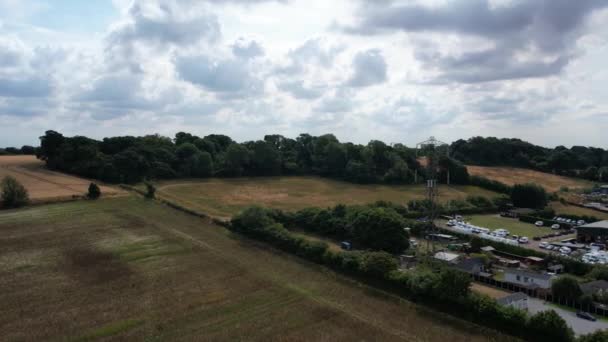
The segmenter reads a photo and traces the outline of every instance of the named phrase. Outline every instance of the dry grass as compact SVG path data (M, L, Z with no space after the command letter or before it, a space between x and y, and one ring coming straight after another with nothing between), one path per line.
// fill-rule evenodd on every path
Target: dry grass
M509 295L510 293L506 291L485 285L477 283L472 283L471 286L471 290L476 293L483 294L495 299L501 298Z
M540 185L550 192L557 192L563 187L567 187L571 189L577 189L589 187L594 184L584 180L559 176L551 174L527 169L508 167L493 167L471 166L467 166L470 175L482 176L509 185L528 183L532 183Z
M595 210L581 207L573 205L563 204L559 202L553 202L549 204L551 208L554 209L557 214L565 214L583 216L593 216L599 219L604 220L608 220L608 213L602 212Z
M3 340L37 341L60 340L104 340L269 341L396 341L506 341L510 338L452 318L437 314L362 286L318 266L233 235L224 229L153 202L131 197L120 197L93 202L85 201L40 206L17 211L0 211L0 328Z
M212 179L204 180L162 182L158 186L158 195L166 197L170 200L220 218L227 218L237 213L244 208L254 204L286 210L297 210L312 206L319 207L327 207L339 204L366 204L381 200L404 204L413 199L424 199L426 195L426 189L424 185L409 185L401 186L379 185L361 185L315 177L273 177L265 178ZM489 197L497 196L496 193L471 186L440 187L440 201L445 201L453 199L464 199L469 195L481 195Z
M6 176L13 176L26 187L32 202L51 202L57 200L62 200L85 195L88 191L88 187L91 181L84 179L52 171L46 169L43 162L39 160L34 156L0 156L0 179ZM100 188L103 195L109 195L124 194L122 190L101 184Z

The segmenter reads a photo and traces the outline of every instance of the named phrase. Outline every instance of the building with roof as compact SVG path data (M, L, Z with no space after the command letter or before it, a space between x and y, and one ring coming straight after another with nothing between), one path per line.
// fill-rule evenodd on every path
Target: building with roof
M608 220L604 220L580 226L576 228L577 234L577 241L587 243L592 242L599 242L603 243L608 242Z
M456 263L460 260L461 256L458 254L446 252L437 252L434 256L435 259L446 262L451 263Z
M516 308L521 310L528 311L528 296L521 292L517 292L497 299L497 303L503 306L508 306Z
M507 282L531 289L550 289L554 276L546 273L542 273L536 272L530 270L522 269L504 269L504 281Z
M581 291L586 295L592 295L597 293L601 291L608 291L608 281L602 280L595 280L597 281L593 281L581 284L580 287Z
M454 268L467 273L475 275L480 273L485 270L485 264L483 259L477 258L470 258L461 261L455 264Z

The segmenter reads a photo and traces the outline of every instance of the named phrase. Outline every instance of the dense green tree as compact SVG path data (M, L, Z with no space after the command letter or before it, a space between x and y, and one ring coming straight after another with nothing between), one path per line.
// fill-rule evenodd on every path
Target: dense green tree
M87 197L90 199L98 199L101 195L101 191L98 185L94 183L90 183L89 187L88 188Z
M41 142L40 147L40 159L47 161L47 166L54 168L54 164L53 159L58 153L60 147L64 142L65 139L63 135L54 131L50 130L46 131L44 136L40 137Z
M563 318L553 310L546 311L542 311L536 314L532 315L528 321L528 329L531 335L535 336L537 341L569 342L574 341L574 334L571 328L567 324Z
M589 277L596 280L603 280L608 281L608 266L596 265L588 275L588 277Z
M435 287L435 291L439 297L451 299L463 298L469 294L470 290L471 278L469 274L450 268L443 268L439 274L439 280Z
M391 208L379 208L377 207L365 209L357 213L351 227L352 231L353 240L358 243L369 248L377 250L383 250L392 253L399 253L405 250L409 247L409 237L407 233L404 229L405 225L401 216Z
M278 175L281 173L282 163L279 151L272 144L265 141L258 141L253 144L251 161L253 169L253 173L257 175Z
M0 183L0 198L2 206L6 208L15 208L20 207L25 205L29 202L29 198L28 193L24 186L20 183L14 177L10 176L5 176Z
M604 342L608 341L608 330L600 330L589 334L580 336L577 340L577 342Z
M533 184L517 184L513 186L511 193L511 199L513 203L516 207L531 208L542 209L547 205L548 201L548 197L546 191L540 186Z
M237 144L231 144L227 149L226 153L224 171L227 175L234 176L240 176L244 174L245 168L249 162L249 151L244 146Z
M154 199L156 195L156 188L151 182L147 181L145 182L146 190L145 197L149 199Z
M363 255L361 266L364 272L373 276L382 278L387 277L389 273L397 269L399 265L396 259L391 255L385 252L368 252Z
M562 276L552 281L551 290L553 295L560 298L577 299L582 295L582 291L578 282L575 278L568 276Z

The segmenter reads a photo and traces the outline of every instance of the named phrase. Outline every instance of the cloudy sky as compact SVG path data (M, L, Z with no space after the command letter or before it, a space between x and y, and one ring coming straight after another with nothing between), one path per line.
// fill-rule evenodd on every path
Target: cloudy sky
M608 0L446 0L442 1L340 0L105 0L0 0L0 146L35 144L44 130L53 129L68 135L107 136L157 133L172 136L180 130L202 135L213 133L227 134L239 141L262 138L264 134L276 133L292 137L304 132L315 134L333 133L341 140L362 143L375 139L412 145L433 135L446 142L473 136L518 137L542 145L588 145L608 147Z

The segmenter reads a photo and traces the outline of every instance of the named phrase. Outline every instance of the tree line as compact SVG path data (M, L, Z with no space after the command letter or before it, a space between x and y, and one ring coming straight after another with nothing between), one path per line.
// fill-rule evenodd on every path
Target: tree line
M401 144L389 145L377 140L372 141L365 145L341 142L332 134L317 136L302 134L294 140L280 135L267 135L261 140L239 143L227 136L214 134L203 137L181 132L173 139L158 135L151 135L140 137L128 136L105 138L100 141L82 136L66 137L55 131L48 131L40 138L41 144L37 154L52 169L114 183L133 183L148 179L164 179L198 177L276 176L281 175L316 175L340 179L358 183L413 183L415 171L424 179L425 170L416 159L416 151ZM468 183L469 176L465 167L455 160L444 156L437 161L440 180L445 181L449 170L452 182L458 184Z
M382 248L371 248L361 251L332 251L326 242L309 240L295 234L285 224L285 212L257 207L250 207L234 217L227 227L233 231L267 243L279 249L352 276L416 302L431 306L436 309L528 340L543 341L604 341L608 332L598 332L576 339L572 330L562 318L552 310L530 315L524 311L500 305L492 298L474 293L470 290L471 280L469 275L436 262L429 261L428 265L422 265L414 270L403 272L399 270L399 263L393 255ZM373 218L392 221L395 214L391 209L376 210L363 207L345 215L334 213L334 218L351 216L353 226L358 218L364 221ZM292 223L300 221L301 212L291 216ZM341 211L335 207L333 211Z
M33 155L37 154L38 149L35 147L27 145L24 145L20 148L14 147L10 147L0 148L0 156L5 155Z
M452 143L450 147L451 153L454 158L468 164L487 166L507 166L528 168L565 176L585 178L594 181L608 182L608 150L594 147L576 146L569 148L562 146L558 146L554 148L546 148L517 139L500 139L493 137L475 137L467 140L460 139Z

